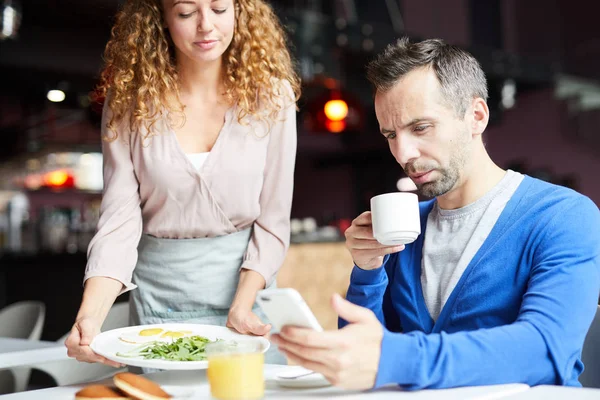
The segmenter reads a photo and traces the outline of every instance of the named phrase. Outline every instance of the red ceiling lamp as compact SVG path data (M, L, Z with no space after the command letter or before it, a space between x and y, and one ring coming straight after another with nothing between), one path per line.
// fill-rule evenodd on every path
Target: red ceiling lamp
M43 177L43 182L44 186L54 189L74 188L74 177L69 171L62 169L59 170L56 170L45 173Z
M334 133L339 133L343 131L346 127L346 118L348 114L348 105L344 100L340 99L336 99L327 101L324 106L324 113L326 118L325 122L325 126L328 131Z
M339 134L350 131L359 131L363 129L364 119L364 112L362 107L358 101L348 92L339 88L339 83L331 78L327 78L322 81L319 89L319 93L309 100L307 111L304 116L304 125L307 131L314 133L324 133Z

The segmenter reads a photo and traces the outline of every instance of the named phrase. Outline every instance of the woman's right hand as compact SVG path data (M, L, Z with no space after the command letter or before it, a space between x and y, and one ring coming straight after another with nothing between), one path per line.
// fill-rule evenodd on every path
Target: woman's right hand
M101 322L94 318L90 317L82 317L77 320L73 326L69 335L65 341L68 356L76 359L81 362L96 363L96 362L105 364L117 368L123 367L121 364L107 359L93 352L89 345L90 345L94 337L100 333Z

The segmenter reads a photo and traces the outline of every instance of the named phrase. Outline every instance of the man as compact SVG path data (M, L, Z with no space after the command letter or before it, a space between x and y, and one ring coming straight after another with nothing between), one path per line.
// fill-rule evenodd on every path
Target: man
M578 377L583 368L580 359L583 341L596 311L600 285L600 213L592 201L576 192L497 167L490 158L481 139L489 119L486 79L478 63L469 53L436 39L413 44L404 38L389 47L368 66L368 79L376 86L375 108L382 134L389 143L392 154L423 195L434 199L420 204L422 235L407 247L384 247L374 240L369 211L358 216L346 233L346 243L355 263L346 301L335 295L331 303L340 316L340 331L320 332L287 327L273 340L291 361L323 374L334 384L345 388L362 389L394 384L410 389L496 384L515 382L579 386Z

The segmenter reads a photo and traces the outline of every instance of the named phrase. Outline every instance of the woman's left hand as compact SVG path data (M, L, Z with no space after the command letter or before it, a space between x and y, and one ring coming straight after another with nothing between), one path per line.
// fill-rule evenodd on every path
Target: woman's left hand
M259 336L265 336L271 329L271 324L264 324L257 315L250 310L237 307L232 307L229 312L226 326L235 330L242 334L247 334Z

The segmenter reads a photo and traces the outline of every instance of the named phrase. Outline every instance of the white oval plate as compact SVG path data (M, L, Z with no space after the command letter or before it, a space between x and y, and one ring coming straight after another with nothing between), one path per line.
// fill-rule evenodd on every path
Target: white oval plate
M269 349L270 345L269 341L262 337L243 335L225 327L212 325L191 324L181 323L170 323L164 324L142 325L116 329L104 332L96 336L90 345L91 349L96 353L110 360L123 364L140 367L170 370L191 370L206 369L208 365L208 361L171 361L159 359L145 359L142 357L127 357L117 356L117 353L122 353L130 351L143 345L137 344L127 343L119 339L121 335L129 333L136 334L143 329L160 328L166 331L191 331L193 335L197 335L206 337L211 340L215 340L220 339L229 341L244 342L254 342L261 348L263 353Z

